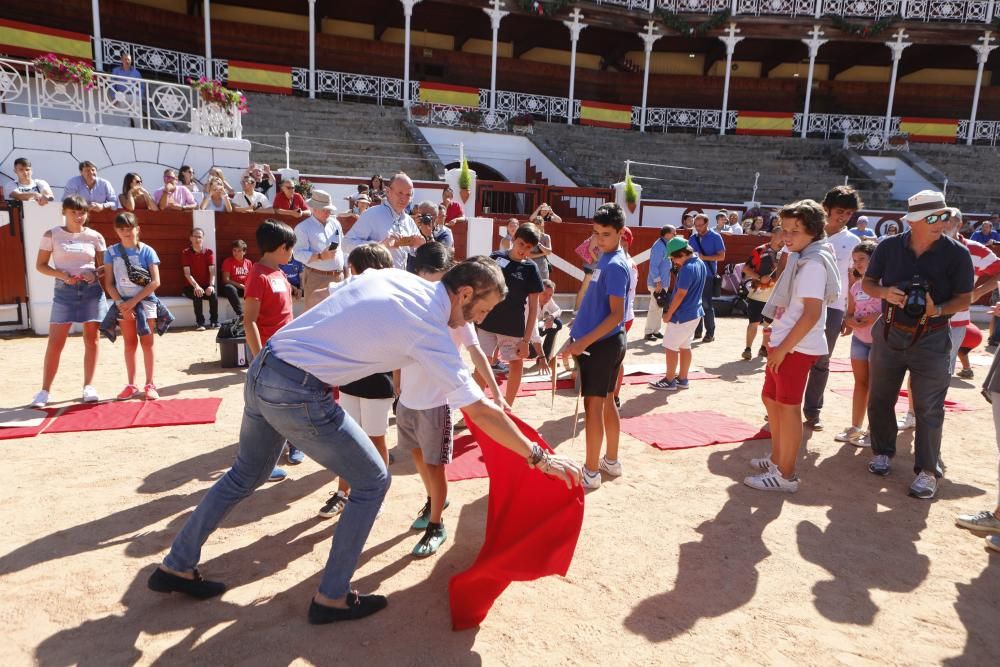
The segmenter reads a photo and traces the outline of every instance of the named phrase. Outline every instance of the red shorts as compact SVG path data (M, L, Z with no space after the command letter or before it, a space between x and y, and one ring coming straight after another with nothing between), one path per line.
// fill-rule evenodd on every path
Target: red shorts
M635 319L624 322L624 330L627 334L628 333L634 321L634 320Z
M809 355L796 352L792 352L785 356L778 373L774 373L770 366L766 367L762 396L783 404L792 405L798 405L802 402L810 368L819 357L818 355ZM768 348L769 356L775 348Z

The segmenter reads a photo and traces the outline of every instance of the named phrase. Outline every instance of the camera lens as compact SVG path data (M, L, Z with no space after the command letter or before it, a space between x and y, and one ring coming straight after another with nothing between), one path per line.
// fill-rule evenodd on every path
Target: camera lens
M430 224L434 221L434 216L429 214L421 214L420 217L421 222L425 224Z

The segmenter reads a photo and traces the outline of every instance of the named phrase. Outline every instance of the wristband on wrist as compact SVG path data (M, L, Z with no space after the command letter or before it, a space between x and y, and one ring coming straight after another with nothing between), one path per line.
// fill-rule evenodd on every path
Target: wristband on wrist
M537 467L539 464L547 459L547 455L541 446L535 443L531 443L531 452L527 458L528 465L531 467Z

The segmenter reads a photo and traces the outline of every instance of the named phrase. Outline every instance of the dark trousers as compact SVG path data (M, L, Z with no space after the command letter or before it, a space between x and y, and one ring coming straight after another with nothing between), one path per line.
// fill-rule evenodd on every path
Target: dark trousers
M210 294L206 294L201 297L195 296L192 286L186 286L183 291L183 295L193 301L194 312L196 320L198 326L205 326L205 320L203 310L203 302L207 300L209 304L210 318L211 323L218 323L218 294L214 291Z
M829 354L819 357L811 367L803 401L803 414L808 419L818 419L824 403L824 393L828 381L830 356L834 350L842 328L845 312L827 306L825 334Z
M539 332L543 339L543 352L546 359L550 358L557 333L560 331L563 325L561 319L557 318L553 320L554 327L545 331L539 328Z
M910 371L912 394L909 398L913 412L916 416L914 473L925 469L940 477L939 464L944 416L944 403L950 380L948 367L951 344L949 327L943 327L924 334L907 350L912 334L891 327L887 342L884 337L884 320L878 320L872 330L873 344L869 360L870 368L870 391L868 407L869 429L872 450L875 455L895 456L896 449L897 423L894 409L906 370Z
M244 287L232 284L226 284L221 287L220 292L222 296L226 298L234 311L237 317L242 317L243 311L242 299L244 295Z
M703 287L702 298L702 303L704 311L704 316L697 326L695 333L696 338L701 336L703 324L705 331L705 335L714 337L716 328L714 306L713 302L714 290L714 274L710 273L707 277Z

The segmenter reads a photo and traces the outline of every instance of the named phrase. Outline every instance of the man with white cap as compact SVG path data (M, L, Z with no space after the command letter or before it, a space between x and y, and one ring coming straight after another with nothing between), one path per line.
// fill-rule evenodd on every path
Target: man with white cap
M969 308L974 285L974 270L969 252L961 243L943 234L952 214L941 192L924 190L909 198L905 219L911 227L908 231L881 241L871 258L861 287L870 297L883 299L883 316L872 328L873 343L870 358L869 433L874 456L867 467L871 473L884 476L890 473L890 461L896 450L897 425L894 409L906 370L910 371L912 389L909 398L916 415L914 471L917 475L909 490L910 495L924 499L933 499L937 489L937 478L941 476L940 451L944 418L944 402L949 385L948 362L951 346L949 318Z
M305 295L307 309L312 308L324 298L324 291L330 283L344 280L344 254L340 246L343 234L342 228L334 214L337 209L332 203L329 193L322 190L313 190L312 195L307 203L313 214L299 223L295 228L296 243L293 249L293 257L304 265L301 285Z
M876 236L875 232L868 228L869 221L867 217L862 215L856 221L856 226L849 230L860 239L870 239L875 240Z

